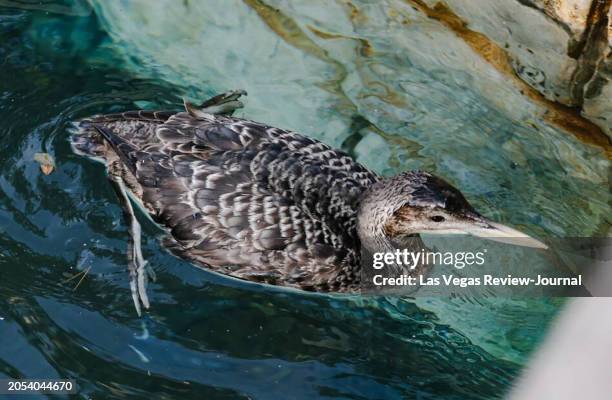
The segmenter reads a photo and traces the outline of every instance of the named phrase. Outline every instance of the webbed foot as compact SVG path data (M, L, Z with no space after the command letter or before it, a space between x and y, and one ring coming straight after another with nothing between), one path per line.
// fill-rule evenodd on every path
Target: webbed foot
M116 192L121 204L125 218L128 223L128 229L130 237L128 247L128 269L130 280L130 289L137 314L141 317L141 304L146 310L151 306L146 291L149 276L150 278L155 279L154 273L143 257L141 247L141 227L135 215L124 185L121 177L116 175L110 175L109 178Z
M198 107L202 112L210 114L223 114L230 115L236 110L244 107L244 104L238 99L242 96L246 96L247 92L244 90L232 90L215 96L201 103Z

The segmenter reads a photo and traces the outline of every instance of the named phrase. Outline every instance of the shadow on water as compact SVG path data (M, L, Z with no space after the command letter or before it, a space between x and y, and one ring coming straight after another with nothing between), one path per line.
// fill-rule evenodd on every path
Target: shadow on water
M150 288L153 310L140 320L133 311L125 269L126 227L102 166L72 154L67 140L70 121L92 114L141 107L180 108L181 88L127 75L108 47L107 39L86 7L77 16L8 6L0 3L0 362L0 377L75 378L82 397L149 398L156 395L177 398L306 398L323 397L359 399L417 398L488 399L502 395L518 372L519 364L494 357L432 312L424 310L409 299L311 295L238 282L196 269L166 253L155 239L160 230L149 223L143 223L145 256L157 271L158 279ZM36 152L49 152L55 160L57 170L45 177L33 159ZM522 350L523 357L534 347L552 313L547 311Z

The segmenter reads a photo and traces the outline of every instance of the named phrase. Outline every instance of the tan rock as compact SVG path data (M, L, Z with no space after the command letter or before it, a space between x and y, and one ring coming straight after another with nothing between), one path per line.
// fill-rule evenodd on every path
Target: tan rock
M514 70L518 76L549 99L565 105L581 107L583 115L612 137L612 101L610 85L610 0L517 0L513 1L463 0L426 0L427 4L432 7L439 3L443 3L467 23L470 29L481 32L505 50L511 59Z

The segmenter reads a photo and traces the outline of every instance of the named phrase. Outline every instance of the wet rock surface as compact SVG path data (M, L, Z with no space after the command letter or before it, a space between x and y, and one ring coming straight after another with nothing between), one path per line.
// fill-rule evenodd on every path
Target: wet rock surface
M435 1L427 0L428 7L437 7L442 4L466 22L469 28L482 33L504 49L511 59L514 72L523 80L550 100L578 108L582 115L600 127L608 136L612 136L612 89L610 85L611 68L610 51L610 0L522 0L498 2L486 1L454 0Z

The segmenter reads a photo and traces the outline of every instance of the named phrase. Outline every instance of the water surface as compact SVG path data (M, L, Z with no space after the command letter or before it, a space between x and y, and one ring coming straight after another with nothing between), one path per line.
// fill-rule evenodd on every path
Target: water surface
M153 308L141 319L134 312L125 269L126 227L102 166L72 154L68 144L69 122L88 115L137 108L180 108L183 95L198 99L229 88L246 88L250 95L241 115L305 133L351 152L363 163L385 175L412 168L424 168L450 179L486 214L540 236L588 236L601 231L611 210L607 185L609 163L603 151L538 117L537 106L517 96L502 76L490 70L454 36L403 3L381 2L381 6L355 4L357 15L345 3L263 2L163 2L28 2L0 1L0 378L76 378L80 398L205 398L488 399L504 394L563 302L544 299L455 300L315 295L238 282L200 270L167 254L156 240L161 231L143 218L143 251L159 278L148 287ZM51 175L42 174L33 156L41 151L53 155L57 167Z

